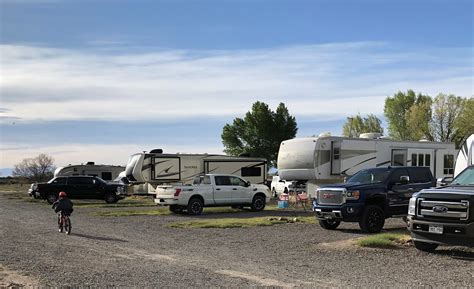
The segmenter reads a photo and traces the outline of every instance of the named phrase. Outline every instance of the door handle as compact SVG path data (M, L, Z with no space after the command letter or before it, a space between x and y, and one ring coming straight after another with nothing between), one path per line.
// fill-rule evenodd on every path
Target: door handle
M218 191L222 190L220 188L216 188L217 192Z
M235 188L231 189L234 190L238 190Z

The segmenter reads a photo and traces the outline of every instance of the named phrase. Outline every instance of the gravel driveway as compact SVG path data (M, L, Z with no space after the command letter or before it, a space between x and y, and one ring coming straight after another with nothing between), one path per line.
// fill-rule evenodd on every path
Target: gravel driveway
M180 215L158 216L102 217L91 215L95 211L131 209L127 208L76 208L72 218L74 232L70 236L58 233L55 227L56 215L45 202L35 202L8 198L0 192L0 269L14 272L40 285L59 286L65 285L143 287L208 287L213 286L238 287L261 286L302 287L390 287L432 286L437 287L474 286L474 250L460 247L440 247L434 255L420 252L412 247L404 249L377 249L361 248L351 245L351 240L362 236L356 224L343 224L337 231L325 231L317 225L305 224L288 224L265 227L220 229L178 229L166 227L166 223L196 219L192 217ZM196 218L271 216L282 212L265 211L260 213L241 213L204 215ZM400 219L388 220L385 228L389 231L404 229L404 224Z

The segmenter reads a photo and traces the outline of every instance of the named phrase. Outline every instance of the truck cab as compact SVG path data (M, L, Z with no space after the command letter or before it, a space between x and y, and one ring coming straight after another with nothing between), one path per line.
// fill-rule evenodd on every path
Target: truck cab
M381 231L387 217L403 217L407 215L409 201L412 195L420 190L433 187L436 182L431 173L430 169L425 167L383 167L362 170L351 177L344 183L323 186L317 189L313 203L313 210L321 226L326 229L336 229L341 222L358 222L362 231L372 233Z

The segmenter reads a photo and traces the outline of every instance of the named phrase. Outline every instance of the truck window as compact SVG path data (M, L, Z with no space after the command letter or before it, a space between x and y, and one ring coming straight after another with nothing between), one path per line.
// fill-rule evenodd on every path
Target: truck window
M62 177L64 178L56 178L54 179L50 182L51 184L62 185L66 184L66 178Z
M432 176L429 170L427 169L411 169L410 172L410 181L414 182L415 183L425 183L432 182Z
M390 174L389 184L399 184L400 182L400 177L403 176L410 176L407 170L405 169L396 169ZM412 180L409 181L412 182Z
M230 177L231 184L234 186L245 186L246 184L247 183L243 180L237 177Z
M210 185L211 183L211 181L210 176L205 176L203 182L203 184Z
M230 178L227 176L216 176L215 179L216 185L221 186L230 186L231 184Z

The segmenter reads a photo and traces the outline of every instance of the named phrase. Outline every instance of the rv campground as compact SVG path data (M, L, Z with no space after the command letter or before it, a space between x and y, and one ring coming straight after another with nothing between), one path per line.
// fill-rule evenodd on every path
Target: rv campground
M343 223L336 231L323 230L316 222L312 212L301 209L279 209L271 202L263 212L254 212L224 208L206 208L202 216L174 215L165 208L155 206L151 198L139 197L128 198L116 204L106 204L100 201L76 201L72 221L73 227L71 235L57 232L56 215L46 202L29 198L24 188L2 188L0 194L0 231L2 243L0 247L0 287L42 286L147 287L248 287L253 286L292 287L406 287L411 286L450 287L471 287L474 283L474 249L459 247L441 247L431 254L418 251L410 243L404 222L400 219L388 219L383 232L389 233L400 241L383 245L379 248L361 246L369 235L361 233L356 223Z

